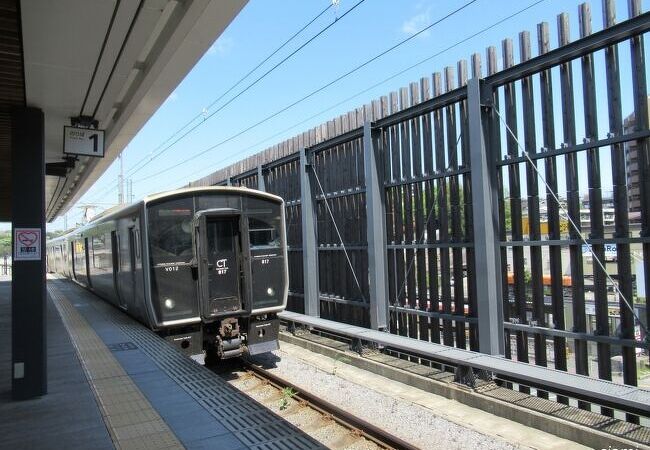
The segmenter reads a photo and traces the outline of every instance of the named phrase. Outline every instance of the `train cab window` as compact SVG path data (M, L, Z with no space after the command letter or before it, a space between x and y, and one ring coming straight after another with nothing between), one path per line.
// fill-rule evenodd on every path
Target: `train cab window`
M263 220L250 217L249 220L249 231L250 247L280 247L280 234L275 220L266 218Z
M192 245L192 236L193 200L189 197L152 206L149 211L149 225L151 258L155 264L174 262L189 262L193 256Z
M243 199L243 208L248 217L249 237L251 248L262 247L280 247L281 243L280 234L283 226L281 222L282 216L281 204L272 203L265 199L252 197Z
M214 223L213 233L210 233L208 237L210 243L208 247L214 248L217 253L228 252L234 251L234 244L233 235L235 235L233 228L234 226L232 221L219 220ZM210 242L213 241L214 245Z

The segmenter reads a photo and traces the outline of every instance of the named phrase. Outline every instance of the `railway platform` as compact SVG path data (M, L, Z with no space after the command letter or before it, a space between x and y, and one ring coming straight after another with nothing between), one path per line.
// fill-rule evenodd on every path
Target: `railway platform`
M47 328L48 362L48 394L38 399L19 401L11 401L10 345L3 345L0 357L0 448L19 448L42 449L50 448L139 449L187 448L192 449L227 448L231 450L265 448L320 448L319 444L300 430L267 410L230 386L216 374L171 348L163 339L80 287L67 280L48 279ZM10 319L10 280L0 279L0 340L8 344L11 338Z

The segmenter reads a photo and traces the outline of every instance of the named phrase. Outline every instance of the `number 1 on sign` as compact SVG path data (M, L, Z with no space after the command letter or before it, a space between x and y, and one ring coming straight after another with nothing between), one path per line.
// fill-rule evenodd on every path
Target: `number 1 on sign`
M87 138L93 141L93 152L96 153L97 153L98 149L98 134L94 134L90 136Z

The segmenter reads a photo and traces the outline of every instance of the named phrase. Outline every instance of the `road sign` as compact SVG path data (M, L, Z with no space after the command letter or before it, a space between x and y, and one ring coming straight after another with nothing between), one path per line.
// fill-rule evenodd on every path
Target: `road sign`
M64 145L63 150L64 154L81 155L99 157L104 157L104 130L100 130L92 128L82 128L78 127L64 126Z
M41 260L41 228L14 228L14 261Z

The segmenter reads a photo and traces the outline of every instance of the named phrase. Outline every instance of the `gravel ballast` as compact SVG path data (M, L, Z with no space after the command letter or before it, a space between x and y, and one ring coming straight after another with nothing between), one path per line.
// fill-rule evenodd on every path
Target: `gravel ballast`
M342 363L331 360L319 368L298 357L300 352L288 344L282 343L283 349L255 358L255 360L264 364L266 369L280 377L362 418L423 449L508 449L521 448L496 437L486 435L443 418L426 408L406 400L388 395L342 377L341 372L351 370ZM383 377L368 373L367 378L375 377L374 384ZM395 383L385 379L387 383Z

